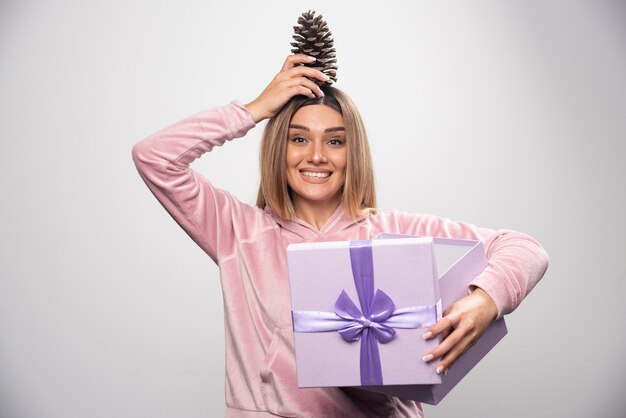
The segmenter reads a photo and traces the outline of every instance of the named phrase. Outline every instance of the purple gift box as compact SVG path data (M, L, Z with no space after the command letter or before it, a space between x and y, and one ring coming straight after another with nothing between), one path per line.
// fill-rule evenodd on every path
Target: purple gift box
M401 239L382 239L362 241L324 242L292 244L287 250L295 343L298 384L301 388L318 387L362 386L440 384L443 377L436 374L433 365L424 363L420 358L439 344L440 338L427 341L422 338L425 329L433 325L441 316L442 311L432 238L409 237Z
M437 405L508 332L503 318L494 321L479 340L457 360L446 376L434 373L436 360L426 365L420 358L439 343L440 339L424 341L421 336L433 321L440 319L442 311L467 294L469 283L488 265L481 241L434 238L418 238L410 235L380 234L373 241L326 242L289 245L288 255L298 379L298 387L359 386L363 389Z
M437 238L433 238L433 244L439 277L439 287L444 311L456 301L467 295L468 285L487 265L487 261L482 244L478 241ZM442 376L441 384L421 385L395 385L372 387L367 387L368 390L418 401L434 405L438 404L470 371L507 333L507 329L504 319L492 322L480 339L461 356L450 369L449 374ZM396 241L397 238L410 239L415 238L409 235L387 234L379 234L375 239L389 240Z

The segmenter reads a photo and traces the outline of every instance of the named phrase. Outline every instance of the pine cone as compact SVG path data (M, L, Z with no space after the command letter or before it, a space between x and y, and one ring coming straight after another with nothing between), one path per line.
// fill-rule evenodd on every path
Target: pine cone
M329 81L323 82L316 79L313 81L320 86L328 86L337 81L336 74L337 70L336 57L332 35L328 28L327 22L323 20L322 15L315 15L315 11L310 11L302 14L298 19L299 26L294 26L294 40L291 44L294 48L290 51L295 54L301 53L315 57L317 60L309 64L302 64L319 70L326 75L330 77Z

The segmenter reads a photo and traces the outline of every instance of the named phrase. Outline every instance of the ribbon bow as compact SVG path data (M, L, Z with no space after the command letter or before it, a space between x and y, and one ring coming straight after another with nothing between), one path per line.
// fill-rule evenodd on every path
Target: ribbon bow
M377 290L370 311L369 318L365 317L346 292L343 289L335 304L335 313L340 317L349 322L342 328L337 331L346 342L355 342L359 340L366 329L381 343L387 343L393 339L396 333L395 329L383 323L393 314L395 308L394 303L388 295L381 290Z

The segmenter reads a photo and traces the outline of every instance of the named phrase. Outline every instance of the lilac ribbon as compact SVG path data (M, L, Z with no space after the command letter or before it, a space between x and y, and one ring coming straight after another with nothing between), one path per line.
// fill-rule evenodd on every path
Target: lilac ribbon
M360 374L362 386L383 385L381 362L378 343L389 343L395 336L396 332L394 328L424 328L432 326L437 320L437 304L396 309L393 300L381 290L375 290L372 246L370 241L351 241L349 250L354 281L361 308L360 310L343 289L335 304L334 312L308 311L292 311L294 332L320 332L337 331L345 341L350 343L361 340L360 351Z

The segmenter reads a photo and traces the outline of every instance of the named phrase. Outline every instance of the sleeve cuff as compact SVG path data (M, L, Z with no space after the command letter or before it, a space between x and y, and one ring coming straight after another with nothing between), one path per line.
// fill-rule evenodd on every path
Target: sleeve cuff
M474 279L468 286L468 295L477 288L482 289L489 296L496 306L498 313L496 319L500 319L504 315L510 311L509 300L509 295L505 285L496 278L482 274Z
M255 124L252 114L249 111L241 101L237 99L234 100L230 102L230 104L235 107L236 107L242 111L242 115L246 124L246 126L247 130L248 130L256 126L256 122Z

